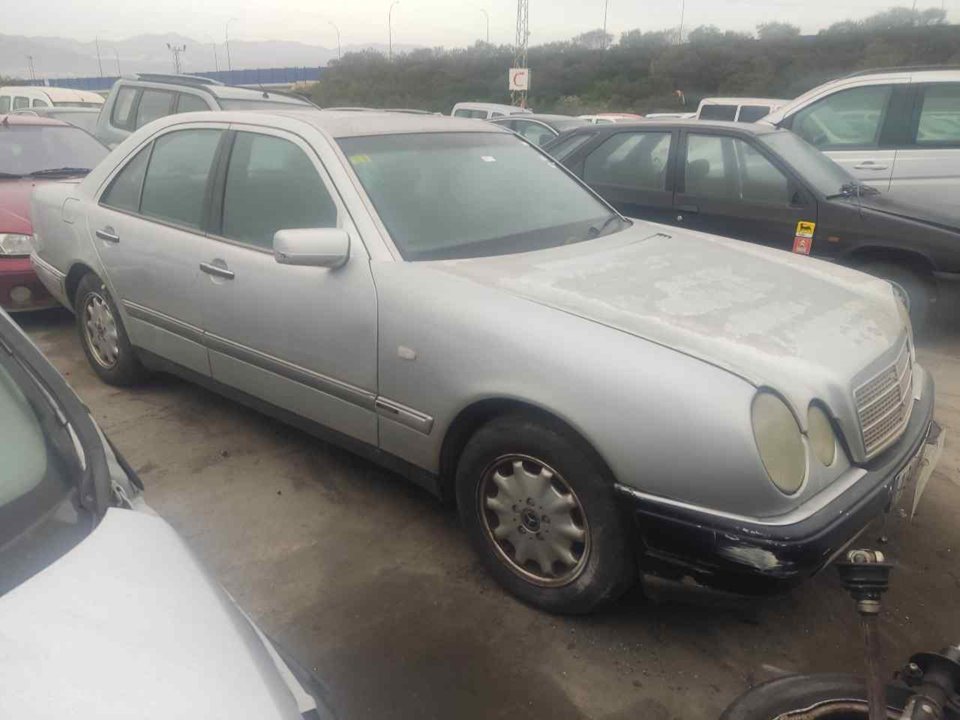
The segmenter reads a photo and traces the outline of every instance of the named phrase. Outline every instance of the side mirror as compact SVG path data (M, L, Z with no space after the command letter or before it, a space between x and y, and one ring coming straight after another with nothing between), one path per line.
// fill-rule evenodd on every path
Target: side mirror
M334 268L344 265L349 258L350 238L346 230L335 228L288 229L277 231L273 239L273 248L275 260L280 264Z

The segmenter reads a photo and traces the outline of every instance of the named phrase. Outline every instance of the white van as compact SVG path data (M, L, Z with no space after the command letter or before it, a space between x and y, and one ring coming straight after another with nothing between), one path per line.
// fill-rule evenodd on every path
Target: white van
M701 120L747 122L755 122L790 102L784 99L729 97L718 97L716 98L704 98L700 103L696 115L696 119Z
M100 95L94 92L66 88L35 86L5 86L0 89L0 114L8 113L17 110L38 107L99 107L103 105L105 99Z
M521 108L516 106L490 103L468 102L461 102L454 105L451 115L455 117L485 119L489 119L509 115L528 113L532 113L532 110L528 108Z

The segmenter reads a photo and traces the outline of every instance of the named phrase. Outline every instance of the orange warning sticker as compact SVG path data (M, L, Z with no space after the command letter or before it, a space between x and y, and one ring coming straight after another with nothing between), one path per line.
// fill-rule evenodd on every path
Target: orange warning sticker
M812 238L798 235L794 238L793 251L794 253L806 255L810 255L812 247Z
M814 234L816 223L808 221L798 221L795 234L798 237L812 238Z

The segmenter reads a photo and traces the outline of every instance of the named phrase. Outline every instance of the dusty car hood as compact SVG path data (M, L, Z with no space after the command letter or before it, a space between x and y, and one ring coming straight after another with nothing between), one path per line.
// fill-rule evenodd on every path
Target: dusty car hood
M889 283L832 264L739 241L637 221L632 228L604 238L537 252L489 258L437 262L436 267L536 302L659 343L731 371L758 386L772 386L792 400L803 413L809 400L827 394L849 396L851 379L903 337L905 326Z
M97 529L71 552L0 599L0 674L4 685L0 697L0 717L28 719L41 717L170 719L174 718L271 719L300 717L296 704L251 625L214 581L207 576L173 529L158 517L130 510L110 509Z

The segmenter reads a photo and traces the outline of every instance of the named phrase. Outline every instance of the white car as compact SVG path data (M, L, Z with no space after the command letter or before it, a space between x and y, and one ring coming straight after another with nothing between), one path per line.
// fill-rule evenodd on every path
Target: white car
M0 114L31 108L60 107L89 107L98 108L102 106L105 98L94 92L65 88L37 86L5 86L0 89Z
M0 501L0 717L33 720L56 718L135 718L145 720L192 718L231 720L316 720L333 717L322 699L326 690L311 674L278 650L199 564L178 534L145 504L136 475L105 438L78 397L22 331L0 309Z
M756 122L786 104L789 100L768 98L726 97L702 98L695 116L697 120L705 120L741 122Z
M821 150L859 179L901 200L931 208L955 206L960 188L960 69L906 69L858 73L818 86L764 118L764 122L790 129Z
M454 105L450 116L463 118L490 119L503 116L532 113L532 109L509 105L492 103L470 102L461 102Z

